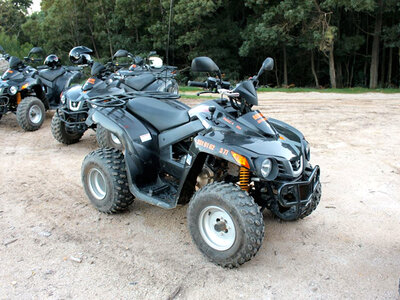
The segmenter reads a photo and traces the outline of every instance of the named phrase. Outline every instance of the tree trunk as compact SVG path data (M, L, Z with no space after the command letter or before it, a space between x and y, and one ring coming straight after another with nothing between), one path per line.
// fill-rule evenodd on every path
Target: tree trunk
M329 70L330 78L331 88L337 88L336 79L336 75L334 57L334 45L332 41L332 44L329 50Z
M354 54L353 59L353 61L351 69L351 73L349 83L349 87L352 87L353 78L354 74L354 68L356 56Z
M368 85L368 78L367 74L368 64L368 60L366 59L364 61L364 67L363 71L364 77L364 86L367 87ZM366 41L365 54L366 58L368 55L369 41L369 34L366 35ZM367 19L368 21L368 17L367 15ZM368 22L367 23L368 25Z
M284 76L284 80L283 84L286 88L288 86L288 82L287 65L287 60L286 47L287 46L283 45L283 66Z
M381 72L380 87L384 87L385 83L385 76L386 68L385 70L386 56L386 50L383 46L382 51L382 56L380 64L381 70Z
M342 63L337 63L336 66L336 71L337 69L336 76L336 83L338 88L343 88L343 76Z
M373 89L377 88L378 83L378 79L379 57L379 52L380 38L382 26L382 12L383 0L379 0L378 4L379 8L379 10L377 14L375 23L373 40L371 56L370 77L370 83L369 88Z
M391 85L392 73L393 57L393 49L391 46L389 49L389 54L388 69L388 73L387 84L389 88Z
M315 83L316 88L319 88L319 82L317 74L315 70L314 53L313 49L311 52L311 67L312 73L314 77Z
M104 24L106 28L107 36L109 44L110 56L113 57L114 51L113 53L113 48L111 38L111 34L108 19L107 21L107 16L104 9L104 3L102 0L100 4L101 4L102 16L103 14L105 24Z
M274 69L275 69L275 74L277 87L280 87L280 84L278 72L278 66L277 61L274 57L274 61L276 66Z

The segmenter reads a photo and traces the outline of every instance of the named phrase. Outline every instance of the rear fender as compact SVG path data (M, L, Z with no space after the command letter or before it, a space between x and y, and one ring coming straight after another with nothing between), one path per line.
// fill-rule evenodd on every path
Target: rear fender
M124 148L124 153L128 171L131 179L135 184L143 182L145 180L152 180L157 174L159 167L157 152L157 133L151 129L146 127L136 118L122 109L102 108L100 109L90 109L86 123L89 127L94 124L99 124L119 138Z
M81 72L73 72L72 75L68 73L67 73L69 76L64 86L64 90L68 89L70 87L74 84L78 84L80 79L84 76L83 75Z

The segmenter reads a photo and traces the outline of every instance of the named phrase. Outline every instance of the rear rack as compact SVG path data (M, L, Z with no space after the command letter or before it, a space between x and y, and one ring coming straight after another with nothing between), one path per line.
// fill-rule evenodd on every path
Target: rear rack
M137 97L148 97L155 98L161 100L175 100L180 98L180 95L167 92L153 91L134 91L136 92L131 92L123 94L113 95L109 95L92 97L86 100L90 105L92 107L123 107L126 105L127 101L133 99Z

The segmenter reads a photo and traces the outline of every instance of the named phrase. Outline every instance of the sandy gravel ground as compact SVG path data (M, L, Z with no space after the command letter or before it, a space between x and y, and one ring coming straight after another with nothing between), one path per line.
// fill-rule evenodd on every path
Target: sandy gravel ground
M265 115L283 120L293 125L303 132L312 145L312 161L322 169L323 195L319 208L309 217L299 222L280 222L267 212L264 217L266 228L264 243L256 257L238 269L225 270L207 261L191 242L186 223L186 206L168 211L136 201L127 213L110 216L99 213L90 205L83 191L80 180L80 165L86 154L97 147L93 131L87 132L80 143L69 146L60 145L51 137L50 126L52 112L48 113L43 127L35 132L23 132L18 126L14 115L6 115L0 123L0 299L255 299L399 299L400 252L400 95L369 94L365 95L348 95L309 93L304 94L269 93L260 95L261 109Z

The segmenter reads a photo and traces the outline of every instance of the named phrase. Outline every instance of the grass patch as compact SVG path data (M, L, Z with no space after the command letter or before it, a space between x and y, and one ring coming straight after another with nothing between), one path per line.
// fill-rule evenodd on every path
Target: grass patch
M372 92L379 93L386 93L390 94L393 93L400 93L400 88L395 88L375 89L371 89L360 87L356 87L354 88L346 88L338 89L340 88L334 89L329 88L327 89L303 88L259 88L257 92L285 92L289 93L308 92L331 93L354 94L368 93ZM189 87L183 86L185 87L180 87L180 91L183 92L187 91L188 92L193 92L200 91L203 90L195 87Z

